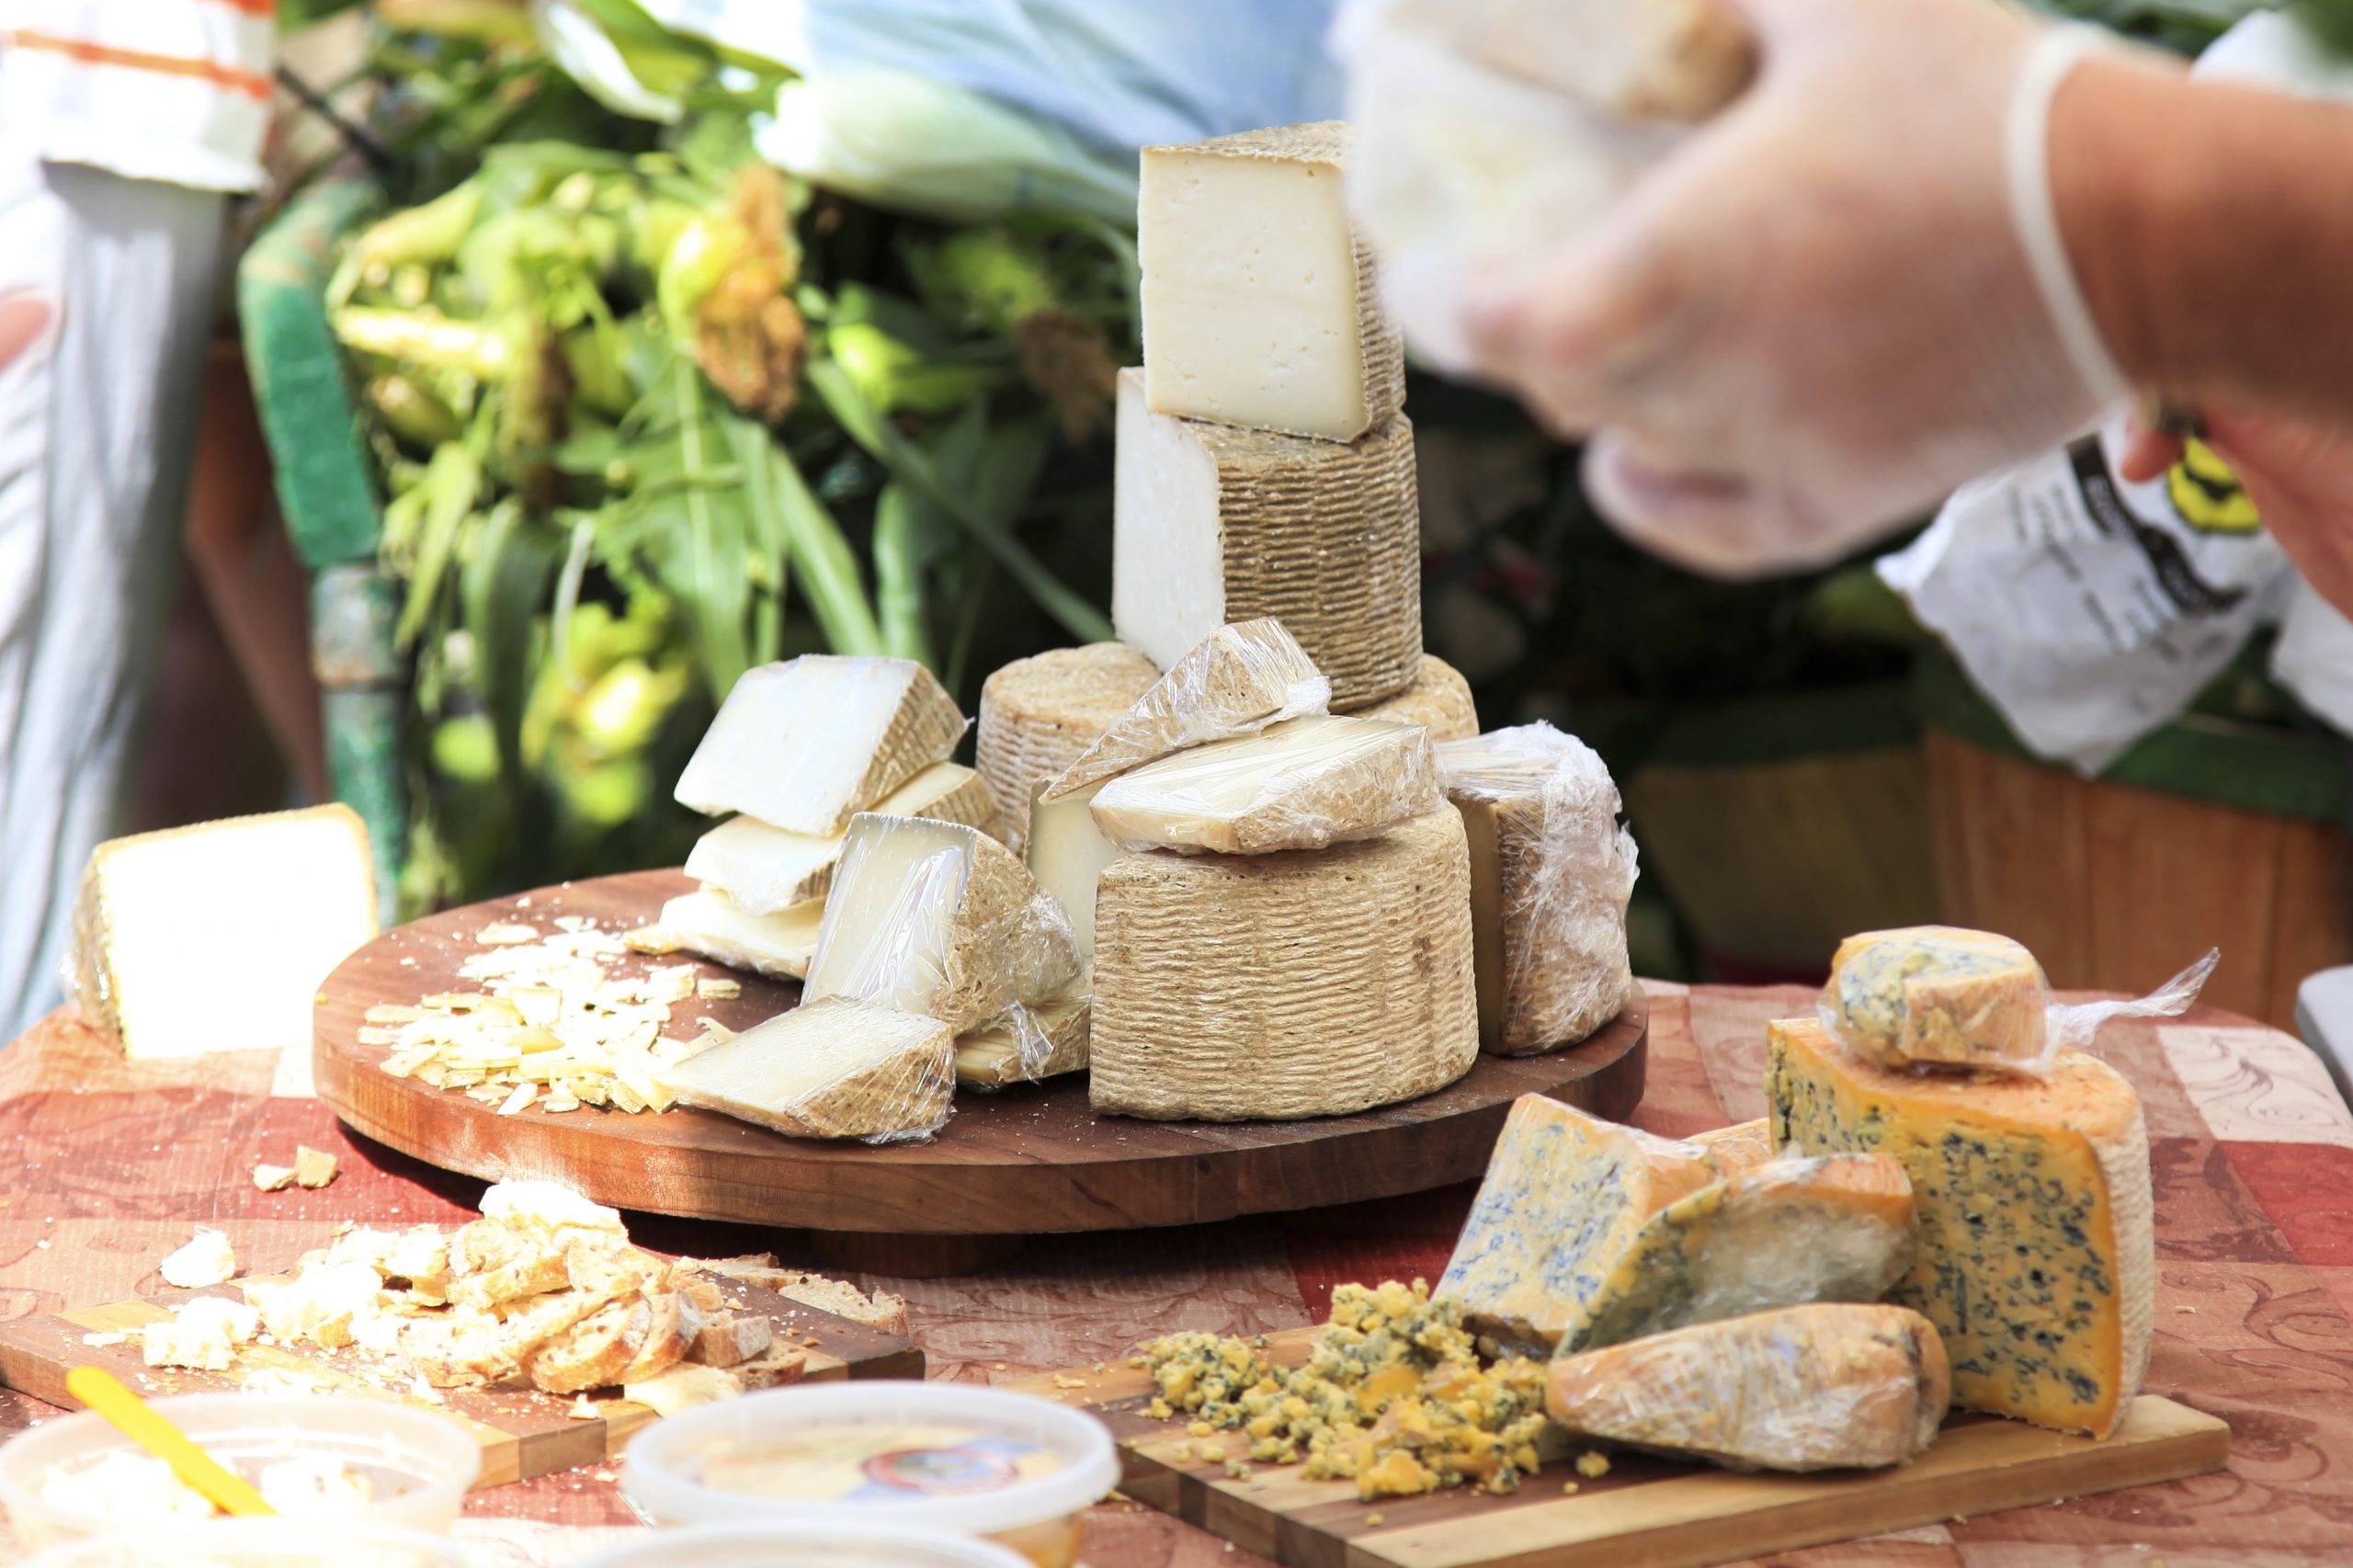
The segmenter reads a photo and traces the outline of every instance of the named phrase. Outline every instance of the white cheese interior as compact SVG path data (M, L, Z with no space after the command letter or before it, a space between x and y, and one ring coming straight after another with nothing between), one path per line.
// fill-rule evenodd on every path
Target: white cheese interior
M679 778L675 796L681 804L710 814L740 812L788 831L830 833L849 812L868 803L855 798L918 675L918 666L898 659L806 655L751 670L738 679Z
M1119 378L1115 466L1113 618L1119 637L1165 670L1226 621L1222 530L1217 463L1182 420L1153 413L1146 404L1143 372L1127 369Z
M657 923L678 937L688 949L726 965L781 978L801 978L806 974L817 942L824 904L814 900L768 914L751 914L737 908L722 894L706 890L672 899L663 908Z
M1279 819L1290 811L1328 818L1343 837L1355 824L1339 822L1358 809L1394 821L1388 776L1427 771L1427 743L1417 727L1353 718L1314 715L1280 722L1257 734L1196 746L1114 778L1095 792L1091 811L1097 827L1111 840L1135 845L1221 846L1219 827L1256 814ZM1327 796L1317 788L1330 774L1371 767L1361 784L1362 801Z
M1040 887L1055 897L1068 915L1084 967L1093 963L1096 895L1099 872L1123 852L1098 829L1090 808L1101 786L1097 784L1055 800L1032 799L1027 864Z
M723 892L735 907L749 914L769 914L812 899L822 901L844 846L847 834L817 835L790 832L750 816L737 816L713 828L693 846L684 870L710 889ZM956 789L971 775L952 763L935 764L874 806L877 812L916 816Z
M885 1006L837 999L799 1006L666 1070L662 1080L686 1104L718 1110L759 1124L799 1131L798 1121L822 1117L886 1131L905 1108L889 1103L894 1079L881 1071L905 1057L938 1057L936 1074L945 1075L951 1039L939 1022ZM924 1062L910 1062L907 1079L922 1079Z
M971 870L975 829L927 820L862 815L853 821L824 909L824 919L803 999L839 997L881 1003L911 1013L926 1013L948 979L948 960L957 914Z

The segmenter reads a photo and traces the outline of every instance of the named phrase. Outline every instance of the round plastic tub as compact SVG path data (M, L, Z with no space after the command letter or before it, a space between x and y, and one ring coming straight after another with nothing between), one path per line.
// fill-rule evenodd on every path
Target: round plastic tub
M261 1481L264 1469L285 1459L337 1462L369 1478L376 1496L369 1503L319 1508L339 1520L447 1533L480 1469L480 1447L465 1426L434 1413L372 1400L321 1394L287 1396L227 1393L172 1396L154 1400L153 1406L221 1461L250 1481ZM192 1520L173 1512L171 1504L124 1487L103 1511L48 1501L42 1494L57 1477L74 1477L97 1464L150 1458L95 1413L83 1412L43 1424L0 1447L0 1494L18 1541L28 1548L143 1525L175 1539Z
M463 1560L454 1542L422 1531L398 1528L279 1518L225 1518L134 1528L72 1540L52 1547L26 1562L23 1568L462 1568Z
M936 1531L876 1524L863 1527L843 1525L814 1532L789 1532L771 1526L719 1526L683 1530L655 1530L631 1543L581 1562L575 1568L1029 1568L1029 1560L995 1541Z
M876 1381L787 1387L706 1405L668 1419L634 1437L626 1453L621 1489L639 1515L654 1526L756 1525L786 1541L875 1522L988 1539L1017 1551L1039 1568L1075 1568L1086 1509L1118 1483L1119 1465L1109 1431L1089 1415L1026 1395L964 1385Z

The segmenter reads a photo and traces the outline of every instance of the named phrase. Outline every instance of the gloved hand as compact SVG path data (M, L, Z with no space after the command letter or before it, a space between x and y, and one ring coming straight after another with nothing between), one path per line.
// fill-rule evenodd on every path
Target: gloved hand
M2203 411L2207 444L2228 463L2265 527L2312 587L2341 614L2353 616L2353 435L2343 425L2210 408ZM2135 420L2119 470L2126 481L2140 482L2158 477L2181 458L2180 438L2154 432Z
M2052 33L2009 7L1972 0L1736 0L1756 37L1762 66L1749 93L1685 139L1572 241L1489 277L1464 324L1479 369L1516 390L1562 433L1594 434L1585 473L1594 502L1642 544L1704 571L1740 575L1835 560L1936 502L1955 484L2059 444L2127 391L2080 303L2050 209L2043 124L2052 89L2079 52L2082 35ZM2040 278L2018 213L2049 241Z

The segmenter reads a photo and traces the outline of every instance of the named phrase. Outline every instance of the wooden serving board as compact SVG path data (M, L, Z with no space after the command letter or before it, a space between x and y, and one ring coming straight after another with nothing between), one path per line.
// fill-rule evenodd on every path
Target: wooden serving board
M0 1383L63 1408L79 1406L65 1386L66 1372L75 1365L97 1365L149 1397L269 1387L278 1374L296 1374L322 1392L389 1399L456 1416L472 1428L483 1449L479 1489L615 1459L633 1432L657 1416L609 1390L591 1393L597 1418L575 1417L574 1399L527 1390L445 1390L438 1402L418 1398L352 1352L248 1346L239 1349L240 1368L224 1373L145 1367L136 1341L94 1346L85 1336L119 1333L157 1321L199 1294L242 1299L226 1287L202 1291L169 1290L152 1301L141 1300L0 1323ZM924 1377L925 1355L913 1341L802 1305L767 1290L714 1278L740 1311L773 1318L779 1348L801 1348L806 1358L801 1381Z
M1142 1414L1154 1391L1147 1374L1120 1360L1099 1373L1085 1368L1003 1384L1097 1415L1118 1437L1127 1494L1291 1568L1691 1568L2222 1470L2228 1460L2230 1431L2224 1422L2154 1394L2137 1398L2118 1433L2102 1442L1993 1417L1956 1414L1927 1455L1901 1469L1749 1475L1612 1449L1606 1476L1582 1477L1567 1460L1552 1462L1508 1497L1463 1490L1359 1503L1353 1481L1304 1481L1296 1467L1253 1466L1247 1478L1230 1477L1222 1466L1176 1457L1192 1439L1183 1421L1156 1421ZM1287 1366L1302 1363L1320 1329L1304 1328L1269 1335L1268 1355Z
M314 1074L318 1093L354 1131L434 1165L490 1179L561 1180L600 1202L634 1210L827 1232L959 1236L1017 1235L1186 1224L1393 1196L1479 1177L1513 1099L1535 1091L1615 1119L1627 1116L1643 1093L1647 1006L1643 997L1588 1041L1539 1057L1483 1057L1466 1078L1435 1095L1361 1115L1283 1123L1157 1122L1094 1114L1083 1074L994 1092L960 1091L954 1118L933 1142L877 1147L787 1137L714 1114L683 1109L635 1116L589 1108L552 1115L536 1107L508 1118L465 1096L382 1073L386 1049L357 1043L367 1008L478 985L458 975L483 926L521 921L549 931L555 916L585 915L605 929L626 930L654 919L664 901L694 886L675 870L590 880L451 911L395 929L358 950L324 981L314 1013ZM704 964L705 972L741 979L738 998L677 1004L674 1019L703 1013L738 1030L797 1005L799 987ZM627 963L677 964L683 954Z

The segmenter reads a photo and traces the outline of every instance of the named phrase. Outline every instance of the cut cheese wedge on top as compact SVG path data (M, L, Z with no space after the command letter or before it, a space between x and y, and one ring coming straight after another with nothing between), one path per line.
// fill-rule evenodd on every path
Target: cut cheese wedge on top
M1769 1119L1760 1119L1691 1135L1687 1141L1703 1151L1711 1167L1720 1177L1729 1177L1775 1158Z
M1091 805L1101 786L1091 785L1055 800L1044 799L1045 785L1040 785L1031 807L1026 861L1041 890L1056 898L1068 916L1082 963L1092 965L1095 944L1095 915L1098 881L1102 871L1124 852L1105 835L1095 821Z
M810 654L752 669L738 679L680 777L675 795L681 805L710 814L741 812L788 832L828 836L842 832L853 813L872 805L955 750L966 724L953 700L926 668L909 659Z
M1331 685L1279 620L1262 619L1220 627L1182 657L1045 790L1051 801L1189 747L1258 733L1273 722L1326 710Z
M736 908L752 915L770 914L825 897L845 841L844 835L819 835L790 832L749 816L738 816L716 826L696 842L684 868L708 890L722 892ZM987 831L996 825L997 803L985 782L972 769L946 762L932 765L875 804L876 812L961 823Z
M1393 25L1424 31L1444 46L1490 67L1567 95L1606 118L1695 123L1723 108L1745 88L1756 69L1756 47L1736 7L1725 0L1391 0L1385 18Z
M977 767L997 798L1003 817L999 837L1017 852L1025 847L1028 806L1037 787L1060 776L1157 680L1158 669L1147 655L1118 642L1054 650L1009 663L993 673L983 685L976 746Z
M2047 1080L1995 1075L1980 1079L1876 1066L1842 1049L1818 1021L1799 1018L1770 1024L1766 1090L1778 1146L1797 1153L1884 1153L1904 1165L1915 1194L1919 1258L1890 1299L1917 1309L1944 1333L1957 1403L2064 1430L2108 1436L2121 1419L2147 1368L2154 1312L2154 1250L2150 1150L2138 1100L2128 1082L2099 1060L2063 1051Z
M2048 988L2039 964L2026 947L2004 936L1956 927L1921 926L1858 934L1840 944L1823 998L1826 1020L1842 1045L1880 1063L2040 1071L2051 1054L2047 1028Z
M1701 1457L1734 1469L1801 1471L1896 1465L1918 1457L1934 1441L1949 1404L1950 1382L1945 1350L1936 1328L1914 1311L1885 1304L1816 1303L1701 1324L1556 1360L1548 1369L1547 1412L1572 1434L1664 1453Z
M1708 1322L1815 1301L1875 1301L1909 1272L1915 1256L1911 1186L1902 1165L1887 1155L1784 1157L1703 1188L1653 1215L1605 1276L1577 1324L1564 1334L1558 1353L1565 1355Z
M927 1137L947 1121L954 1085L952 1031L936 1020L877 1004L835 999L805 1004L665 1070L660 1080L682 1105L714 1110L787 1134L828 1139L898 1140Z
M1017 1004L1034 1004L1059 995L1076 979L1080 966L1068 916L1006 846L969 825L862 812L854 819L824 913L803 996L812 1001L831 997L876 1002L938 1018L956 1032L978 1028Z
M1157 413L1336 441L1349 441L1394 415L1404 401L1404 355L1398 335L1382 313L1372 251L1354 231L1343 195L1348 128L1328 121L1255 131L1192 143L1145 147L1142 152L1137 209L1142 339L1152 407Z
M1198 746L1120 775L1103 786L1093 798L1093 815L1107 837L1129 848L1245 854L1317 848L1376 835L1405 821L1427 814L1441 806L1434 752L1421 727L1316 715L1275 725L1260 734Z
M1569 1331L1582 1324L1600 1287L1654 1214L1716 1179L1701 1150L1594 1117L1540 1096L1528 1095L1515 1102L1490 1162L1488 1171L1437 1293L1459 1302L1473 1327L1518 1349L1550 1352Z
M1091 998L1085 992L1029 1007L1018 1006L990 1024L956 1038L955 1074L960 1085L987 1088L1034 1081L1086 1069L1088 1065Z
M803 903L767 915L750 915L735 907L723 893L702 891L671 899L663 907L656 925L682 949L727 966L780 979L803 979L814 953L824 910L822 903Z

